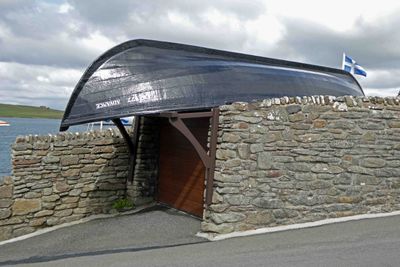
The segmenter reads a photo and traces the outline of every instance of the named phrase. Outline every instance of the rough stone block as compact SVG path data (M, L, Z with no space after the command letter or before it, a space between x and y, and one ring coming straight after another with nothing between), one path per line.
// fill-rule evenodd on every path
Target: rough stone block
M237 148L238 150L239 157L243 159L248 159L250 154L250 152L249 145L247 144L238 144Z
M92 150L88 148L83 148L79 147L77 148L73 148L70 153L73 154L91 154Z
M5 219L11 216L12 213L10 209L0 209L0 220Z
M78 176L80 172L80 168L76 169L69 169L61 172L61 174L63 177L67 177Z
M48 219L44 217L42 218L31 219L29 222L29 226L36 227L42 226L47 220Z
M77 196L73 197L65 197L60 201L63 203L75 203L79 201L79 197Z
M42 210L40 211L36 213L35 213L34 217L40 217L49 216L53 214L55 212L52 210Z
M90 151L95 154L104 153L113 153L115 151L114 147L110 146L99 146L95 147Z
M316 128L325 128L327 124L327 121L322 119L316 119L318 120L314 120L313 123L313 127Z
M273 162L273 158L271 154L272 153L266 152L262 152L258 154L257 163L258 168L263 169L271 169L272 167Z
M2 185L4 186L0 186L0 198L11 198L13 195L13 186L11 185Z
M298 172L309 172L311 169L313 165L314 164L300 163L294 162L296 163L289 163L285 164L286 168L291 171Z
M29 192L25 194L24 197L24 198L29 199L35 198L39 198L43 195L41 193L35 192Z
M249 224L256 225L261 225L266 226L270 224L270 223L274 221L274 217L272 213L269 211L256 211L254 212L248 213L245 222Z
M257 207L269 209L274 209L283 208L284 205L282 201L278 199L259 198L257 198L253 200L252 204L256 206Z
M13 215L23 215L35 212L40 210L41 208L41 203L40 199L16 199L12 207Z
M340 203L359 203L362 199L361 197L357 196L339 196L337 200L339 204Z
M66 203L64 204L60 204L55 206L54 210L58 211L61 210L72 209L78 207L78 203Z
M54 214L55 217L66 217L71 215L73 211L72 209L68 209L64 210L56 211Z
M256 143L258 144L251 144L250 147L250 152L252 153L256 153L260 152L264 150L264 145L260 143Z
M59 198L60 200L60 196L55 194L54 195L44 196L42 198L43 201L46 202L54 202L58 200Z
M210 215L211 220L215 222L216 224L229 223L237 222L241 221L247 216L242 213L228 212L227 213L223 213L219 214L220 213L214 213Z
M219 159L224 159L235 158L236 156L236 152L232 150L224 149L218 149L216 152L216 158Z
M240 135L231 133L224 133L222 137L222 140L225 142L232 143L236 143L240 141L241 139Z
M66 217L60 218L59 224L60 222L60 224L64 223L67 223L80 220L81 219L86 215L84 214L73 214L73 215Z
M11 199L0 199L0 208L7 208L11 206L13 202L13 200Z
M341 173L344 171L341 167L333 165L323 164L314 164L316 165L312 166L311 171L317 173L327 173L336 174Z
M231 168L240 166L242 162L240 159L228 159L230 160L226 160L224 163L225 168Z
M78 164L79 160L79 157L75 156L63 156L62 158L61 156L61 161L60 161L62 166L67 166L74 165Z
M305 115L301 113L297 113L297 114L288 115L290 116L288 118L290 122L297 122L305 120Z
M56 182L54 186L54 191L57 192L65 192L69 191L70 187L67 183L62 181L63 182L59 181L61 182Z
M213 223L203 222L201 224L201 230L205 232L210 232L222 234L227 233L233 232L234 228L232 225L228 224L223 224L217 225Z
M392 121L388 122L388 126L391 128L400 128L400 120L396 120L398 121Z
M81 194L82 190L80 189L74 189L70 191L68 195L71 196L79 196Z
M386 164L385 160L378 158L365 158L360 161L360 165L364 167L371 168L380 168L385 166Z
M39 159L17 159L13 160L13 164L14 166L23 165L31 166L37 164L41 162L41 158L37 158Z
M0 226L0 241L10 239L12 236L12 227L8 226Z
M60 158L55 156L48 156L43 158L43 162L47 164L56 163L60 162Z
M13 232L13 236L15 237L29 234L35 231L36 229L34 227L30 227L30 226L28 227L24 227L16 229Z
M52 218L47 219L46 224L50 226L56 225L60 223L59 222L60 218L50 217Z
M293 114L298 112L302 110L302 107L299 105L288 105L286 108L286 109L288 113L289 114Z

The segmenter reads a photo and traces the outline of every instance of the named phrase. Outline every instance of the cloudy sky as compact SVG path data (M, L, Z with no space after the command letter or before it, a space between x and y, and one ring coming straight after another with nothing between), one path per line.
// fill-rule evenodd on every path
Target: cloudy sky
M367 70L368 77L357 76L367 95L395 96L400 88L400 1L337 1L247 0L139 0L36 0L0 0L0 102L15 104L44 105L63 110L72 91L86 67L102 53L113 46L130 39L144 38L184 43L269 57L340 68L343 51L351 56Z

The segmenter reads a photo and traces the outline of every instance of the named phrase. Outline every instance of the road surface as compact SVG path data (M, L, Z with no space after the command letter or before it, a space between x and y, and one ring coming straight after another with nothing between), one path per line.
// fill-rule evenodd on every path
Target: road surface
M214 242L207 242L201 239L189 237L189 230L186 237L175 240L171 239L167 242L163 242L162 238L153 242L139 242L130 235L131 243L123 239L108 240L107 249L92 249L98 247L88 239L84 250L63 252L59 250L55 255L44 254L28 257L15 257L11 260L0 260L0 265L35 266L400 266L400 216L393 216L384 218L370 219L334 224L311 228L272 233L261 235L236 238ZM14 251L6 250L7 254L17 253L24 250L27 240L14 243ZM2 256L4 247L0 246L0 256ZM182 231L188 231L182 224ZM109 246L114 242L114 247ZM124 246L119 245L122 241Z

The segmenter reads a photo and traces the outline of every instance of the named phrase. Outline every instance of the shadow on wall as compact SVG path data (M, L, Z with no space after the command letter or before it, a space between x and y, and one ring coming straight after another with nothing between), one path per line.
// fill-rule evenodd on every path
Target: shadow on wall
M106 131L76 134L62 133L52 136L32 136L18 137L12 147L13 177L4 177L4 181L0 182L0 240L4 240L33 232L40 228L75 221L87 216L100 213L107 213L111 211L113 202L126 196L126 180L128 173L128 151L123 139L118 133L111 129Z

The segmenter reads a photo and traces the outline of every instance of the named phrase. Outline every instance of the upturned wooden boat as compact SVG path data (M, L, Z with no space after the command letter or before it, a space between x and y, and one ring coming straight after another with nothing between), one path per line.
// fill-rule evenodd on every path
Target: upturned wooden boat
M63 117L60 129L65 131L69 126L79 124L131 116L149 115L165 112L177 112L205 110L234 102L243 101L248 102L262 100L266 98L321 95L340 96L348 95L363 96L363 91L360 85L351 74L342 70L319 66L224 51L188 45L150 40L132 40L114 47L102 55L90 65L74 89Z

